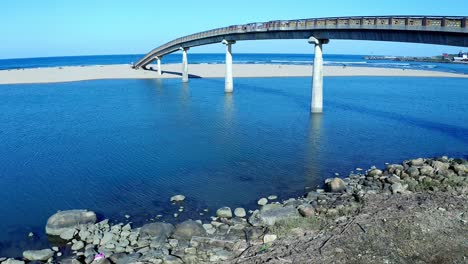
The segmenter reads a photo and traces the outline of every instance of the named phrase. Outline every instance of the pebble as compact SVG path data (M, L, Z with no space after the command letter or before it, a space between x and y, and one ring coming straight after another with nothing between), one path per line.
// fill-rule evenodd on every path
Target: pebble
M125 216L126 219L129 219L131 216L127 214Z
M28 237L34 237L34 233L33 232L29 232Z
M270 195L269 197L268 195L268 200L276 200L278 197L275 195Z

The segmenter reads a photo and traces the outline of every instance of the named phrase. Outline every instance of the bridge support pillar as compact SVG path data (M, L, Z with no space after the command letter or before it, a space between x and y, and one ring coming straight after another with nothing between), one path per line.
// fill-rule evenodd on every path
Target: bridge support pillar
M236 41L232 41L224 40L221 42L226 45L226 66L225 85L225 93L232 93L233 91L233 82L232 61L232 44L236 44Z
M328 44L329 40L316 39L315 37L310 37L308 40L309 43L315 45L315 53L313 69L313 81L312 85L311 106L311 113L323 113L323 57L322 44Z
M182 82L187 82L189 81L188 70L188 65L187 50L188 52L189 48L180 48L182 51Z
M162 75L161 59L160 57L157 57L158 72L159 75Z

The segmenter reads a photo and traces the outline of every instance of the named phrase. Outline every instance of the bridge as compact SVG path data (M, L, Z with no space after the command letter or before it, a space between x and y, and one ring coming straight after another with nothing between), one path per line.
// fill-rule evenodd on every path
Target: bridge
M251 40L282 39L307 39L309 43L315 45L315 54L313 72L311 107L311 112L316 113L322 112L323 106L323 64L322 45L328 43L330 39L385 41L435 44L464 47L468 47L468 36L467 17L441 16L368 16L364 17L340 17L274 21L237 25L201 32L176 39L152 50L134 65L135 69L144 68L152 62L157 61L159 74L162 74L161 60L165 55L182 50L182 82L188 82L188 64L187 53L189 48L216 43L222 43L226 45L226 69L225 92L229 93L233 92L232 55L232 46L236 41Z

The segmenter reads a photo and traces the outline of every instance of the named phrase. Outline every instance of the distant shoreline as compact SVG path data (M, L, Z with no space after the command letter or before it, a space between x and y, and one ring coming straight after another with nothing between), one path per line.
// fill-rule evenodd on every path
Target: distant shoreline
M0 84L20 84L51 83L70 82L91 80L126 79L155 79L180 78L181 64L163 64L163 74L161 75L155 70L156 66L151 66L154 70L133 70L129 64L121 64L117 65L75 66L63 67L35 68L8 70L0 70ZM415 70L392 68L360 67L342 66L324 66L324 76L370 76L393 77L437 77L460 78L468 78L468 75L444 72L420 70ZM240 78L245 77L311 77L312 73L312 65L252 64L234 64L234 77ZM189 64L189 73L192 78L223 78L225 73L225 69L223 64Z

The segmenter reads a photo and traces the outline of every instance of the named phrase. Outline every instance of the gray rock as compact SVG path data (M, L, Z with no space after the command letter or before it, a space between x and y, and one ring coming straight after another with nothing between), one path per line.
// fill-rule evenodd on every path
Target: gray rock
M463 164L458 164L453 166L453 170L459 175L461 176L462 175L466 174L468 171L468 167Z
M382 175L384 173L380 170L378 169L374 169L370 171L369 170L368 175L371 177L378 177Z
M344 181L340 178L333 178L327 182L327 186L330 191L333 192L344 192L346 189L346 185Z
M416 159L414 159L410 161L410 165L413 166L423 166L424 164L424 159L420 158Z
M395 175L393 175L389 177L385 180L389 183L392 184L396 183L401 182L401 178Z
M445 163L440 161L432 161L432 167L436 170L448 170L450 166L450 164L449 163Z
M149 237L155 240L160 241L166 240L169 237L174 233L175 229L175 228L172 224L168 223L156 222L158 223L152 223L144 225L140 230L140 237L143 238L147 238Z
M76 228L80 225L87 224L92 224L96 223L97 218L95 213L91 211L83 210L70 210L66 211L61 211L53 215L48 219L46 227L46 234L50 235L54 235L58 236L64 231L71 228Z
M80 249L84 248L85 245L84 244L82 241L78 241L72 245L71 250L76 251L80 250Z
M298 208L298 212L304 217L313 217L315 215L315 211L313 207L312 206L307 204L308 205L300 205Z
M224 218L232 218L232 212L231 208L227 207L221 207L223 208L219 208L216 213L217 217Z
M293 207L280 207L274 208L270 208L267 210L263 209L259 211L255 211L249 219L249 222L254 226L272 226L278 221L285 220L291 218L300 217L299 213L297 209Z
M111 242L114 237L114 234L110 232L105 232L103 237L100 241L100 245L104 245L110 242Z
M59 235L61 239L66 240L68 241L73 239L78 232L75 228L71 228L67 229L63 229L65 230Z
M174 195L176 196L172 196L170 199L171 202L181 202L185 200L187 198L183 195Z
M246 217L246 212L244 208L236 208L234 211L234 215L241 218Z
M173 236L175 239L189 240L194 236L202 236L206 235L206 232L202 225L202 224L199 223L191 220L187 220L177 225L174 233Z
M268 203L268 199L266 198L262 198L258 200L257 204L261 206L263 206L267 204Z
M50 258L54 256L54 251L53 251L50 249L44 249L42 250L32 250L24 251L23 253L23 257L28 260L33 261L46 261Z
M434 176L434 170L431 166L425 165L420 168L420 174L423 175L429 176L432 177Z
M419 176L419 169L415 167L410 167L407 171L408 175L411 177L415 177Z

